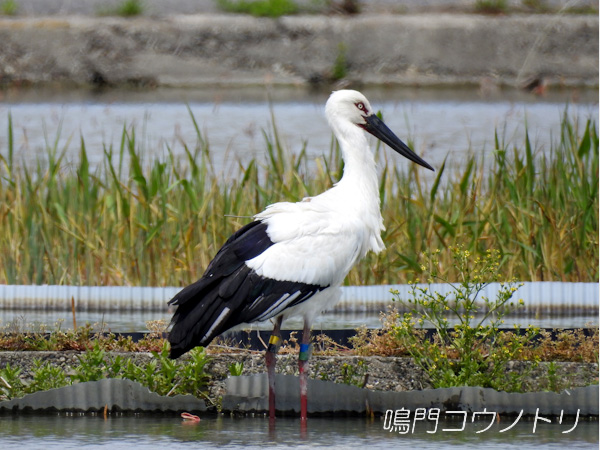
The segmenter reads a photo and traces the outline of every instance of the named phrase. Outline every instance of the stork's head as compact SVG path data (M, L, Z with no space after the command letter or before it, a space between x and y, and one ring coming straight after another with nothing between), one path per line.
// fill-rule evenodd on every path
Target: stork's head
M363 94L357 91L351 90L339 90L332 93L326 104L326 114L331 125L334 130L340 125L349 123L361 128L379 139L401 155L418 164L431 170L435 170L430 165L417 155L392 132L385 124L374 112L369 102Z

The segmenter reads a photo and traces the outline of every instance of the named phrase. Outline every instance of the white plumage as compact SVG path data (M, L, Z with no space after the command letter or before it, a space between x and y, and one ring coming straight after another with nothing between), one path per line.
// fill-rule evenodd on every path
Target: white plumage
M367 99L359 91L343 90L332 93L325 107L327 119L340 145L344 162L344 175L338 183L325 192L297 203L281 202L269 206L229 239L215 257L200 280L184 289L169 302L177 306L169 339L171 343L171 356L176 357L198 345L206 345L217 335L243 322L261 321L276 317L274 334L278 334L282 318L300 314L305 320L303 343L308 344L310 324L318 313L333 306L340 296L339 287L350 270L369 251L380 252L385 248L380 235L384 227L380 209L377 172L374 157L368 143L367 131L407 158L429 169L434 170L396 137L374 113ZM269 376L274 375L274 366L270 366Z

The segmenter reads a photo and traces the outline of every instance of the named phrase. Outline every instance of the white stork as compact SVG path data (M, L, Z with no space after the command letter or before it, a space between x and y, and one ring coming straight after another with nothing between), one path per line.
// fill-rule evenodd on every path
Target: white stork
M344 173L340 181L327 191L296 203L284 202L272 204L229 238L209 265L201 279L181 290L168 304L177 305L169 337L172 358L176 358L197 346L206 346L218 335L239 324L273 319L274 328L265 357L268 371L270 418L275 416L275 357L280 339L280 327L283 319L293 315L305 318L299 358L301 402L301 419L305 422L307 411L307 386L305 364L309 357L310 330L313 319L322 311L332 307L340 298L340 286L351 268L370 251L379 252L385 249L380 234L384 227L381 213L375 160L367 139L368 132L405 157L431 170L431 166L417 155L380 120L363 94L352 90L340 90L332 93L326 104L326 117L340 145L344 162Z

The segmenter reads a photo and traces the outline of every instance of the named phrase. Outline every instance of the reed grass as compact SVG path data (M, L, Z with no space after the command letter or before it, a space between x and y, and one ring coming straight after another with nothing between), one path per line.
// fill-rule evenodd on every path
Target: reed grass
M103 162L98 168L90 165L84 136L79 139L80 156L76 162L65 161L65 149L49 141L45 157L31 166L17 162L14 146L12 121L9 115L7 143L0 150L0 283L13 284L131 285L180 286L195 281L229 235L267 205L276 201L296 201L306 196L318 194L340 178L343 167L339 151L333 139L328 153L314 162L303 152L293 155L281 143L273 117L273 130L265 131L266 163L255 160L239 165L227 181L212 169L210 148L196 123L196 143L182 143L185 157L181 158L167 145L164 158L142 158L141 146L134 130L124 128L119 147L105 147ZM486 161L483 152L468 157L462 170L452 172L445 163L437 169L435 181L425 182L417 165L389 166L378 149L377 154L383 169L380 186L382 212L387 229L383 235L388 250L379 255L370 254L348 275L346 282L352 285L403 283L419 275L423 251L460 245L474 254L483 254L489 249L499 250L504 278L523 280L598 281L598 136L595 122L575 123L565 115L554 146L543 153L536 153L528 137L520 146L504 144L496 132L493 161ZM449 261L440 261L440 273L450 280L456 276Z

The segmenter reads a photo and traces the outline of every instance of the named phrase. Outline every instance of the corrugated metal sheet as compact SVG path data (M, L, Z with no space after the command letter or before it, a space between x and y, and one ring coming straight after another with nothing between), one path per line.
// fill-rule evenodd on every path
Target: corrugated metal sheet
M171 397L161 396L138 383L127 379L101 379L103 380L75 384L71 386L32 393L21 398L0 402L0 412L5 411L15 412L20 411L41 411L45 410L62 411L90 411L94 412L102 411L105 407L110 411L121 411L125 412L146 411L177 412L185 411L190 412L206 412L206 406L203 401L191 395L179 395Z
M67 311L71 309L71 298L75 299L76 311L167 311L167 302L182 288L176 287L110 287L88 286L52 286L0 285L0 309L37 310L56 310ZM523 299L525 304L524 313L528 314L569 312L571 314L597 314L599 309L599 285L594 283L532 282L525 282L515 294L514 300ZM410 285L380 285L378 286L355 286L343 287L342 299L335 307L335 311L354 312L381 311L391 304L393 297L389 290L396 289L402 299L410 299ZM501 286L497 283L491 283L480 295L493 299ZM452 293L452 287L446 284L432 284L427 287L442 294ZM428 285L417 285L424 288Z
M599 309L599 283L534 282L526 282L516 291L513 297L515 301L523 299L525 306L522 310L523 314L555 313L568 312L572 314L582 314L586 313L597 314ZM344 288L342 299L335 307L336 310L347 311L377 311L384 310L392 301L393 295L389 292L393 289L398 291L398 297L405 300L411 299L412 285L382 285L380 286L353 286ZM428 285L422 284L415 285L420 288L428 288L430 292L437 292L443 295L453 295L453 289L450 285L441 283ZM483 296L493 300L501 287L501 283L490 283L479 295L480 303Z
M572 389L559 394L550 392L514 393L499 392L489 388L463 387L396 392L375 391L321 380L308 379L308 412L323 414L345 413L364 414L369 410L383 415L388 410L426 408L438 408L442 411L492 411L502 414L517 414L534 415L537 411L541 416L556 415L576 415L578 411L581 416L599 416L599 389L598 385ZM104 379L99 381L75 384L67 387L34 393L18 399L0 402L0 412L60 411L65 412L101 412L106 407L109 411L136 412L190 412L198 414L206 411L205 402L190 395L169 397L160 396L137 383L127 379ZM249 376L231 377L226 380L227 393L223 398L222 407L224 412L259 412L264 413L268 411L268 394L266 373ZM276 380L276 408L279 413L298 414L300 405L298 376L278 374Z
M173 287L85 286L25 285L0 285L0 309L6 309L35 310L39 309L52 310L71 310L71 298L75 300L76 310L81 311L166 311L167 303L181 288Z
M533 415L539 407L539 415L576 415L578 410L582 416L598 415L599 407L599 389L597 385L573 389L559 394L550 392L514 393L499 392L489 388L471 387L462 387L395 392L376 391L320 380L308 379L308 413L365 413L368 408L374 412L383 414L388 410L406 408L410 410L423 407L438 408L442 411L480 411L486 410L506 414L518 414L521 410L526 415ZM223 411L252 412L268 412L267 377L265 373L251 376L231 377L226 380L227 393L223 398L222 405ZM282 413L299 413L300 403L298 376L276 374L276 410Z

